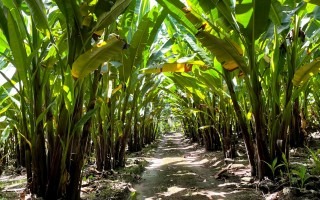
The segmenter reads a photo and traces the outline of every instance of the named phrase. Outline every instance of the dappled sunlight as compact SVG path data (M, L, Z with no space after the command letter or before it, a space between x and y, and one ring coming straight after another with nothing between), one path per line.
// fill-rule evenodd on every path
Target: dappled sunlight
M171 165L169 164L176 165L186 165L187 167L191 167L196 165L201 166L199 165L203 165L209 162L209 160L205 158L205 159L200 160L196 160L196 157L186 157L188 158L180 157L166 157L159 159L160 158L156 158L152 160L150 166L146 167L148 169L153 169L158 168L165 165Z
M207 190L201 190L199 191L193 192L189 195L191 196L195 196L199 195L207 197L208 199L212 199L217 200L227 199L228 195L228 194L232 194L240 192L241 191L235 191L237 190L230 192L219 192Z
M216 162L212 165L211 166L211 167L215 167L222 163L222 161L220 160Z
M179 150L185 150L192 149L195 147L191 145L184 147L178 147L180 148L176 147L163 148L164 151Z
M182 171L178 171L178 172L174 174L168 175L166 176L186 176L187 175L196 176L197 174L193 172L188 172L188 171L184 173Z
M171 196L175 194L184 190L186 190L186 188L176 187L178 186L172 186L174 187L169 187L166 192L162 193L159 194L161 195L166 196L168 196L166 197Z
M204 159L197 161L195 161L195 159L190 158L192 159L185 159L185 161L180 162L173 165L187 165L191 167L195 165L199 165L199 166L204 164L210 161L208 159Z
M171 164L175 162L180 162L184 160L184 158L182 157L165 157L161 159L158 158L154 159L153 159L151 164L149 164L151 165L145 168L149 169L153 169L161 167L165 165L167 165Z
M0 179L0 188L1 188L3 192L20 192L24 190L27 182L27 180L25 176L2 176Z
M236 186L239 184L235 182L226 182L228 183L219 184L218 187L229 187Z
M176 134L180 137L165 137L153 158L149 160L149 166L145 168L148 170L142 175L141 183L134 186L134 187L138 194L138 199L152 200L161 199L165 200L180 199L195 199L199 200L214 199L236 199L235 196L239 195L237 189L239 184L234 183L235 181L226 182L223 180L217 180L214 176L224 163L222 152L208 152L202 149L197 149L197 146L189 144L183 141L181 134ZM242 164L234 164L234 167L231 167L230 170L236 170L247 171L247 167ZM247 193L240 193L243 195L247 195Z

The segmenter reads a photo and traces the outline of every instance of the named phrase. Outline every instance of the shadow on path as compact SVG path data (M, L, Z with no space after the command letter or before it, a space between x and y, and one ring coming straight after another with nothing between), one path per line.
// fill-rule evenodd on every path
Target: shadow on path
M138 184L134 185L134 188L137 192L137 199L153 200L154 199L173 199L177 200L184 199L194 199L198 200L207 199L247 199L259 199L258 193L253 190L249 191L244 189L238 190L233 187L229 187L230 180L218 180L213 177L216 172L221 169L223 156L221 152L215 152L213 157L208 157L203 149L197 149L195 145L186 143L181 133L171 133L164 136L163 139L159 145L154 157L149 160L150 164L142 176L142 181ZM214 164L210 166L213 162Z

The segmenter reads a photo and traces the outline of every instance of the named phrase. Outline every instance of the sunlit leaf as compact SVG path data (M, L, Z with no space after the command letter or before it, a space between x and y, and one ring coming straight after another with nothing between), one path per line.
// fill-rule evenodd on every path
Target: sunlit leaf
M320 57L312 62L305 65L299 68L295 73L292 81L295 86L296 84L296 86L305 84L308 80L309 78L315 75L319 72L320 72Z
M177 1L161 0L157 0L158 3L162 6L167 9L169 13L173 16L189 29L193 34L197 33L197 30L195 26L190 22L186 16L184 10L183 12L183 8L185 8L185 5L178 0Z
M252 1L253 0L243 0L245 1L241 1L241 3L236 5L236 18L239 23L243 25L244 28L247 28L250 22L251 17L253 12Z
M11 130L10 126L9 125L7 126L6 127L2 132L1 135L1 141L0 142L2 143L6 141L10 134Z
M93 29L94 31L99 30L100 30L106 27L110 24L116 21L117 17L124 11L129 4L130 4L131 0L118 0L113 6L110 11L105 13L100 16L99 17L96 25Z
M0 52L4 52L5 50L10 48L9 44L8 44L4 35L2 32L3 31L0 31ZM0 28L1 29L1 25Z
M47 16L45 12L45 8L43 2L40 0L26 0L26 2L31 10L32 18L37 28L41 31L48 35L49 31L49 28Z
M202 44L204 46L213 54L222 65L224 68L230 71L237 69L239 67L243 67L241 68L245 69L245 64L244 60L242 56L242 51L240 46L234 42L233 42L229 39L224 40L217 37L209 33L202 31L201 31L196 36Z
M126 43L122 40L116 36L112 36L106 41L98 44L91 49L79 56L73 64L72 67L72 75L77 78L82 78L89 74L93 71L97 69L101 64L120 54L124 48Z
M246 35L253 41L260 37L261 34L265 32L268 26L269 22L269 14L271 6L271 0L262 0L264 1L256 0L246 0L241 2L248 5L244 5L249 8L244 14L241 14L241 18L240 18L244 26ZM249 23L248 22L248 18L249 20L250 18Z
M27 72L26 68L28 67L27 56L26 50L24 44L23 38L21 37L20 30L19 30L17 25L10 12L9 11L8 16L8 29L10 36L9 40L10 38L9 44L13 55L15 68L16 67L20 77L24 82L27 80Z
M313 4L320 6L320 0L304 0L305 2Z
M7 106L3 107L0 111L0 115L7 111L11 106L13 104L8 104Z

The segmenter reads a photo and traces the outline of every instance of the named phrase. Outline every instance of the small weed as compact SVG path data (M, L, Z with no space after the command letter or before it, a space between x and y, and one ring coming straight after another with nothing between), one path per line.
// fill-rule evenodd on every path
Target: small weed
M311 150L310 148L306 147L308 150L310 155L313 162L313 167L312 165L311 173L315 175L320 175L320 158L319 153L320 155L320 149L319 149L316 151Z
M278 161L276 157L271 164L267 163L268 162L262 161L264 162L268 165L272 172L273 178L272 176L273 180L275 177L275 173L276 169L282 166L284 166L284 164L277 164Z
M297 180L300 180L300 188L304 188L304 185L306 181L310 176L307 173L307 169L304 165L300 165L298 168L298 170L292 170L292 173L297 175L300 178Z

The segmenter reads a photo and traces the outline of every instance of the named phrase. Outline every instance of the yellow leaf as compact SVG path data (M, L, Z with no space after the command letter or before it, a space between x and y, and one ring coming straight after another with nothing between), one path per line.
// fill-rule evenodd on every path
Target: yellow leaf
M232 71L238 68L238 64L235 62L237 61L231 60L228 61L223 63L223 66L226 70L231 71Z
M189 61L191 62L183 63L168 63L164 64L161 66L157 68L152 68L142 69L143 73L151 73L168 72L187 72L192 71L192 69L193 65L197 65L201 67L206 66L206 64L202 61Z

